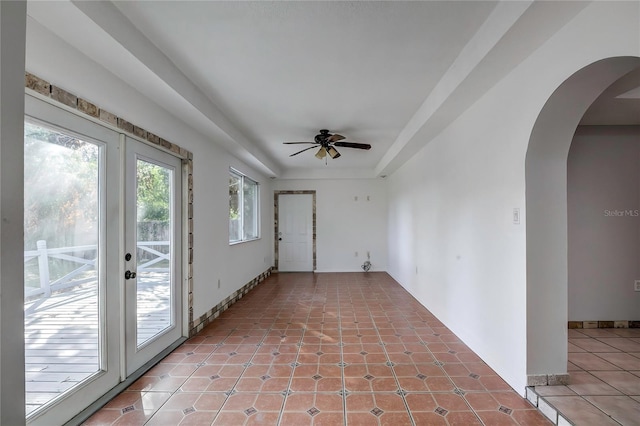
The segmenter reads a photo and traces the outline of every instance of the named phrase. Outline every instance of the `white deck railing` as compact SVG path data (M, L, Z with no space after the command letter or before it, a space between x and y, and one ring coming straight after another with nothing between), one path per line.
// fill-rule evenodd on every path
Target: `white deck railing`
M45 240L39 240L36 244L38 250L24 251L24 263L37 258L38 263L40 288L25 290L25 301L37 297L49 297L52 292L79 285L97 279L93 277L74 279L85 271L95 270L97 251L97 245L89 245L55 248L48 248ZM170 241L146 241L137 243L138 248L154 257L145 261L137 266L137 272L169 272L169 267L152 267L164 260L170 260L170 253L163 253L155 248L159 246L169 246ZM49 259L59 259L81 265L58 279L51 282L49 266ZM78 256L79 253L93 252L91 256L85 257Z

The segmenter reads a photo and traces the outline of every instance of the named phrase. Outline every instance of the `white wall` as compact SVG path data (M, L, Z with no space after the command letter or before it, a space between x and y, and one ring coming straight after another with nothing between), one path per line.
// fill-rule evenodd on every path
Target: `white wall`
M194 319L206 312L230 294L273 265L272 198L271 181L211 144L194 152ZM229 166L257 181L260 185L261 239L232 245L228 244L229 226ZM216 287L220 279L220 290Z
M492 367L518 392L524 393L528 374L566 373L566 280L564 296L560 290L528 305L525 185L525 160L530 136L535 122L547 100L558 86L576 71L600 59L611 56L639 54L638 3L595 3L589 5L493 87L486 94L389 178L389 272ZM520 208L521 224L512 223L513 208ZM548 316L554 320L538 328L536 322Z
M371 271L387 271L387 199L386 182L383 178L373 179L300 180L274 180L273 190L316 190L316 244L317 272L362 272L361 265L367 260L366 253L370 251L372 266Z
M575 134L569 153L567 168L569 295L569 320L576 321L601 320L635 320L640 317L640 292L634 292L634 281L640 278L640 228L640 126L580 126Z
M389 178L389 272L399 282L516 389L523 392L526 361L526 301L524 245L525 231L523 223L515 226L512 222L512 209L517 208L524 212L524 185L522 173L512 162L517 153L507 145L509 131L481 115L486 103L473 108Z
M272 222L271 181L256 171L245 165L219 147L216 143L166 112L161 105L157 105L99 65L84 56L34 21L29 19L27 31L27 51L26 70L99 106L108 105L109 111L192 152L194 169L194 217L193 310L195 319L271 266L273 241L272 232L263 232L260 240L229 246L228 241L228 167L233 167L258 181L261 186L261 230L269 230ZM218 278L221 284L218 289Z

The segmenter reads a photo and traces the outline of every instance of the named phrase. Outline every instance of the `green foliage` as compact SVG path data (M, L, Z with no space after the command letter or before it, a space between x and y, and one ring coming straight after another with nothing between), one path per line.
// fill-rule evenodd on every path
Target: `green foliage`
M171 185L170 178L170 171L163 167L154 164L139 160L137 167L137 185L138 207L138 222L169 222L170 218Z
M232 175L229 179L229 202L230 220L236 220L240 218L239 206L240 200L239 194L240 188L240 184L241 180L239 176Z
M91 244L98 244L100 206L99 182L100 160L100 147L93 143L27 122L25 126L24 150L25 148L24 171L25 250L35 250L37 240L45 240L49 248ZM138 161L137 182L138 210L138 221L168 223L170 219L170 201L171 193L170 170L145 161Z

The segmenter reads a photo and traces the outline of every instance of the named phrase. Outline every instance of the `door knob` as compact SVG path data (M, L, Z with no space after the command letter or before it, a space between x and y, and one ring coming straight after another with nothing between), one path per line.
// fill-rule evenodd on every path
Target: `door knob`
M136 277L136 272L133 272L129 270L128 269L125 273L125 279L127 280L131 279L135 279Z
M280 241L283 239L281 237L277 239Z

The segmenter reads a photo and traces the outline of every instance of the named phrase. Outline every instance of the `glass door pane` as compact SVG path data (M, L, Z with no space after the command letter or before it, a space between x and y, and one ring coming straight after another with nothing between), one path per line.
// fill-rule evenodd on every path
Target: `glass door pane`
M126 137L125 197L127 206L133 207L125 209L125 251L132 256L125 256L125 290L127 375L131 374L151 359L182 337L182 253L181 249L182 211L182 167L180 159L153 147Z
M140 347L174 324L171 307L172 295L172 264L171 259L172 234L173 176L174 170L138 158L136 167L137 207L137 247L136 251L137 279L136 283L137 293L137 346Z
M26 395L26 410L28 415L59 397L80 383L102 370L101 345L103 326L101 319L99 297L103 283L99 274L101 254L101 194L100 179L103 157L103 147L42 125L26 122L25 126L24 191L24 236Z

